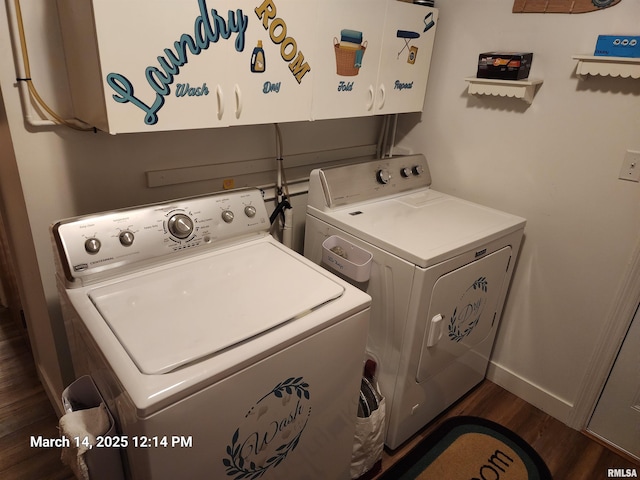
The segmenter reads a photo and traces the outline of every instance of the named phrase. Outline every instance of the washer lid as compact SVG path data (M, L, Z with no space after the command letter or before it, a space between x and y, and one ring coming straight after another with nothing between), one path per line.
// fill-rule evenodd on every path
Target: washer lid
M299 317L342 295L345 289L327 276L301 262L291 253L270 242L263 242L224 250L215 254L95 289L89 293L89 297L141 372L147 374L162 374L230 347Z

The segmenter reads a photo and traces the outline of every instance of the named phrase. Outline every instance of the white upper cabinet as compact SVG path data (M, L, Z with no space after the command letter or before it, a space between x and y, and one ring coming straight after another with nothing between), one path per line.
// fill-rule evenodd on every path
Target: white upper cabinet
M386 114L422 111L424 102L437 22L438 10L431 8L392 0L388 5L385 24L382 36L383 41L374 110L374 114Z
M164 0L156 0L152 5L147 1L113 0L59 0L58 4L74 110L78 118L102 130L112 133L122 133L224 126L228 124L223 115L225 97L224 82L226 74L221 46L227 44L233 49L244 49L248 16L239 10L219 9L215 13L206 8L204 0L191 2Z
M349 117L422 110L437 12L429 8L392 0L57 0L75 114L79 119L111 134L220 127L238 125Z
M393 0L330 0L322 2L318 14L316 62L320 64L320 70L315 72L313 99L313 119L320 119L421 111L423 106L437 21L438 10Z
M277 0L260 2L231 0L230 5L250 4L244 11L249 17L249 27L246 34L246 43L244 51L238 54L230 43L225 45L227 61L222 67L225 73L225 90L230 93L227 103L228 109L226 120L232 125L286 122L311 120L312 87L317 63L314 55L315 45L315 35L314 26L318 2L314 0Z
M319 66L315 73L314 84L312 116L316 119L363 116L374 114L375 97L382 44L382 34L388 0L323 0L319 9L317 24L317 47L315 59Z

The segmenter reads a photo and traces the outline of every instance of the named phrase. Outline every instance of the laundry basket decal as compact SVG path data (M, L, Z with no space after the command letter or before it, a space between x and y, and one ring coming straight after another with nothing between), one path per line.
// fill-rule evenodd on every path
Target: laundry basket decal
M340 41L335 37L333 38L337 74L341 76L357 76L362 65L364 55L367 45L367 41L363 41L363 36L362 32L354 30L344 29L341 30Z

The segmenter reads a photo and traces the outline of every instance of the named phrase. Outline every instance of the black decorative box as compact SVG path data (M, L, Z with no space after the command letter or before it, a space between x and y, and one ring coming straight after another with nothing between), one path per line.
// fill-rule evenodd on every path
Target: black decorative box
M527 79L531 68L533 53L492 52L480 53L478 63L477 78L483 78L511 80Z

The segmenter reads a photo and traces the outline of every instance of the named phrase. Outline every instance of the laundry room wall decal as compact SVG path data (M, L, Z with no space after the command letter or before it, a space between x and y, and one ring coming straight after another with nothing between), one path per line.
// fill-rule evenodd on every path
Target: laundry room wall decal
M276 6L272 0L265 0L260 6L255 9L256 16L260 19L265 30L268 30L271 41L275 44L280 46L280 52L282 60L289 62L289 69L299 84L301 83L303 78L311 69L303 54L298 48L296 40L292 37L288 35L287 24L282 18L276 16L277 12Z
M188 63L188 52L195 56L199 55L203 50L207 50L212 43L217 43L220 38L227 40L235 33L235 48L237 52L243 52L245 43L245 34L248 24L248 18L241 9L228 11L227 18L221 16L215 8L209 11L205 0L198 0L199 14L195 19L193 34L184 33L173 43L173 47L168 47L163 50L164 55L156 58L160 67L151 64L145 68L145 78L149 86L155 93L155 100L151 105L147 105L135 95L134 86L128 78L118 72L111 72L106 77L106 82L116 93L111 97L120 104L131 103L145 112L144 122L148 125L155 125L158 121L158 113L165 103L165 97L171 94L171 86L176 78L180 73L180 69ZM204 84L200 91L200 95L209 95Z
M227 475L237 478L259 478L270 469L277 467L298 444L311 414L311 408L309 386L302 377L291 377L277 385L257 402L247 413L244 420L234 433L230 444L226 448L226 456L222 461L226 469Z

